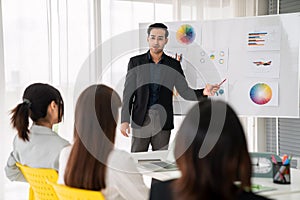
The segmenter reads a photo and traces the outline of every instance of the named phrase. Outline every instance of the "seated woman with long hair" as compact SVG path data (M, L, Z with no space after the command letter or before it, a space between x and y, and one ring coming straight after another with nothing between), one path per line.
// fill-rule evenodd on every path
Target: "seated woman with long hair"
M101 191L107 200L114 199L147 199L149 195L149 190L145 185L141 174L138 172L135 164L129 153L120 150L114 149L115 136L118 117L118 110L121 105L121 101L119 95L111 88L101 84L99 85L93 85L84 90L79 97L75 109L74 140L74 146L63 149L60 156L59 184L60 182L72 187L90 190Z
M206 100L196 104L188 113L183 122L176 136L175 151L174 151L178 167L182 174L180 178L176 180L154 184L151 189L150 199L186 199L190 200L203 199L212 199L232 200L247 199L251 200L262 199L267 199L251 192L251 174L252 168L244 131L236 114L232 108L227 103L220 101Z

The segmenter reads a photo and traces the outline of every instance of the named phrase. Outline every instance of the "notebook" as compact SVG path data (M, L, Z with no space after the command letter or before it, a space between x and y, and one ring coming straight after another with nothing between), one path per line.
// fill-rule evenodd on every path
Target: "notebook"
M276 190L276 189L277 188L268 186L257 184L252 184L251 187L251 189L253 193L257 193L269 191ZM235 184L235 186L236 184L239 188L241 184L240 181L236 181Z
M256 193L268 191L276 190L276 188L262 185L252 184L251 189L252 187L252 192Z
M138 166L144 169L146 169L150 171L160 172L161 171L171 171L178 170L175 159L173 153L174 152L169 152L167 157L166 160L159 159L153 158L155 159L138 159Z

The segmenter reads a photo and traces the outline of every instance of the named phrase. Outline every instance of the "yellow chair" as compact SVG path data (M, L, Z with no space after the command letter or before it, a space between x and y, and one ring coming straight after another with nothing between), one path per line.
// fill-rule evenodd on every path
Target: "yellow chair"
M22 173L27 181L30 185L29 198L31 200L58 200L56 194L51 185L50 185L45 181L48 180L54 182L56 182L58 178L58 173L54 169L38 168L33 168L26 166L23 165L19 163L16 163Z
M53 187L55 191L57 196L58 196L59 200L94 200L105 200L104 196L103 195L100 191L96 191L81 189L67 186L48 181L49 184Z

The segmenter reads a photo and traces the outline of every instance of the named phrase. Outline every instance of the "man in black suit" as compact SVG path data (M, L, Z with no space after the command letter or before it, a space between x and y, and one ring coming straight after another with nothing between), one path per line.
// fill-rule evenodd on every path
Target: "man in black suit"
M205 88L194 90L189 87L186 80L181 66L179 61L166 55L163 50L168 41L168 34L167 26L161 23L156 23L149 26L147 32L148 36L146 41L150 44L148 52L131 58L129 62L123 94L123 104L121 114L121 133L127 137L130 132L129 124L131 123L132 131L132 135L131 152L139 152L148 151L150 143L153 150L167 150L171 132L174 127L173 122L173 104L172 102L174 85L181 96L187 100L198 101L208 96L213 96L219 88L219 84L213 85L207 84Z

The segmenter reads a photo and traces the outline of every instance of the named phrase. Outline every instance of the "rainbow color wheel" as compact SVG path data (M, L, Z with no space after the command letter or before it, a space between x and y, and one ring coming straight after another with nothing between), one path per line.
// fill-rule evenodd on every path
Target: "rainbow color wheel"
M257 83L251 88L250 93L250 97L253 102L259 105L263 105L267 103L271 100L272 96L272 90L269 85L268 85L264 83Z
M185 24L180 26L176 33L176 38L179 43L187 45L192 43L194 41L196 34L193 27L191 25Z

